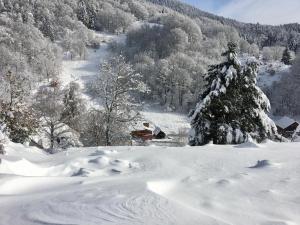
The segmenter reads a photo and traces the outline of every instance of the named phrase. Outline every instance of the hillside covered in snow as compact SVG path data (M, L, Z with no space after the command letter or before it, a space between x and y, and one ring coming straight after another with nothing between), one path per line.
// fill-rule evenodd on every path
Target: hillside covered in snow
M214 15L175 0L0 0L0 225L300 225L300 219L300 119L300 24L291 24L276 26L244 23Z
M187 116L199 102L207 84L204 78L212 65L216 65L224 60L223 54L230 42L236 43L236 52L239 58L257 58L259 66L258 83L270 99L272 107L271 114L296 118L299 110L297 74L297 60L291 65L299 45L299 27L293 24L282 26L264 26L257 24L245 24L211 15L179 2L171 0L154 1L128 0L122 1L102 0L38 1L0 0L0 7L0 80L0 102L1 108L0 119L9 135L11 140L18 143L33 142L32 145L43 147L47 151L73 146L124 145L131 143L130 132L140 127L143 122L149 122L159 127L168 134L181 133L190 127Z

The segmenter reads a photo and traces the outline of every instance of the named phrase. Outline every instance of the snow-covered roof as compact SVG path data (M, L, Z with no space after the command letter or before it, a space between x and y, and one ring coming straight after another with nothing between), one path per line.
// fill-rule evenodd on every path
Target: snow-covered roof
M280 119L275 121L276 125L277 125L284 129L286 128L295 122L298 122L286 116L285 116L281 118Z

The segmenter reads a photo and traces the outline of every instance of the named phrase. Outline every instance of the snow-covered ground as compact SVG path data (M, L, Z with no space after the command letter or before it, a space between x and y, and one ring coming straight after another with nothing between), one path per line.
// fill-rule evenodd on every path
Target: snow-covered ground
M190 124L187 115L183 114L175 113L170 113L155 111L143 111L141 115L145 118L145 122L149 122L154 125L155 125L161 128L160 129L168 134L177 134L181 131L187 130L190 129Z
M64 59L62 66L62 71L60 76L60 80L61 80L63 84L67 84L71 82L71 81L75 81L79 83L83 88L86 83L91 81L99 73L99 69L100 63L106 59L109 54L108 48L108 44L115 41L118 42L123 42L125 39L125 35L114 35L103 33L94 32L95 38L103 41L101 43L99 49L94 49L88 48L87 57L85 60L76 60Z
M100 63L107 59L109 55L108 45L112 42L116 42L120 43L124 42L126 38L125 34L118 35L114 35L105 33L94 32L95 38L103 41L101 44L99 49L88 49L87 59L83 60L74 60L64 59L62 66L62 72L60 76L60 80L64 86L68 84L73 81L77 82L80 85L82 93L82 97L87 100L86 102L88 107L93 107L97 108L101 107L97 99L93 99L88 93L87 87L93 80L99 72L100 67ZM159 127L168 134L172 134L177 133L182 130L190 128L189 122L187 116L182 114L170 113L166 113L162 110L154 110L158 108L154 106L152 107L148 105L147 109L142 112L142 114L145 120ZM154 26L158 24L139 22L135 22L130 29L136 29L140 27L145 24L150 26Z
M271 87L274 83L275 82L279 82L283 76L289 72L290 68L290 66L286 65L281 62L273 62L269 63L265 63L259 67L258 78L258 83L260 87L264 89L265 88Z
M68 84L73 81L77 82L80 86L82 91L82 97L87 100L88 107L97 107L99 106L98 102L91 98L88 93L87 87L96 77L99 72L100 67L100 63L107 59L109 55L108 45L112 42L125 42L125 35L113 35L111 34L94 32L95 38L102 41L99 49L94 49L88 48L87 53L87 58L84 60L72 60L65 58L62 64L62 71L59 78L64 86Z
M300 225L300 195L299 191L300 181L300 145L296 143L275 143L269 142L261 145L247 144L236 146L214 146L173 148L161 147L105 147L73 149L53 155L47 155L34 148L27 148L20 145L10 143L6 147L7 155L1 156L0 173L0 225L62 224L91 225L132 225L136 224L155 225L241 225Z

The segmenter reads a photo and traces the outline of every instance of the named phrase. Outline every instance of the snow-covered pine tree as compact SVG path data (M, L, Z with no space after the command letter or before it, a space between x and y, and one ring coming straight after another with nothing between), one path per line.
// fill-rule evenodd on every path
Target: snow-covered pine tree
M63 90L64 94L63 100L64 108L61 116L63 119L65 124L76 130L80 130L83 115L86 111L86 108L83 100L80 94L80 88L79 84L75 82L72 82Z
M23 143L29 140L31 135L37 130L39 126L36 117L35 113L31 106L25 101L25 97L28 93L28 81L19 74L11 72L12 71L8 70L6 75L3 79L1 85L3 89L0 95L0 126L5 125L5 130L11 141L18 143Z
M6 125L5 129L8 134L10 140L17 143L23 143L30 140L30 136L34 134L39 127L39 122L34 111L29 106L24 103L18 103L11 106L10 104L0 103L0 126Z
M202 96L201 101L191 113L191 130L189 139L190 145L195 146L200 145L204 145L212 141L215 144L237 144L245 142L250 138L260 142L267 138L274 139L277 135L276 127L273 121L267 116L266 111L270 110L270 105L269 101L265 95L256 84L257 64L255 61L249 61L244 66L237 60L236 45L233 43L228 43L228 51L223 54L228 60L218 65L211 66L205 78L206 82L206 90Z
M90 29L94 29L95 27L95 15L94 11L91 7L93 6L88 3L92 1L90 1L80 0L78 3L77 16L80 21Z
M282 61L285 65L291 65L292 63L292 57L291 53L288 48L286 48L283 53L282 58L281 62Z

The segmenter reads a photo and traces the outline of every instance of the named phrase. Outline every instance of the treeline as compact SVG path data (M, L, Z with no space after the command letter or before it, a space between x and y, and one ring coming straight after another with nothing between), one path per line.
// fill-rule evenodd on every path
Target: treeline
M0 92L0 118L1 130L5 130L13 142L23 143L31 140L36 144L52 151L54 148L85 145L89 146L111 144L116 144L115 140L105 141L105 135L99 137L99 133L106 133L111 139L112 127L108 133L104 122L106 113L96 110L92 111L87 110L80 94L80 89L76 83L72 83L64 88L60 81L62 59L65 52L73 60L86 58L87 47L99 45L100 41L95 38L92 31L84 25L81 16L87 6L82 2L76 0L72 1L16 0L0 0ZM95 1L99 6L104 3L102 12L110 13L98 15L97 20L102 27L100 31L115 32L124 32L129 24L123 24L124 20L123 15L127 15L131 18L130 23L137 19L129 12L116 8L116 1ZM115 19L111 17L111 11L121 17L114 23ZM122 7L126 8L125 4L118 3ZM111 119L110 124L116 121ZM112 28L112 24L118 24ZM128 140L128 132L126 137Z
M193 18L204 19L210 19L235 28L237 29L241 37L242 37L250 43L255 43L261 48L268 46L278 45L287 47L291 50L298 51L300 44L300 24L289 24L277 26L265 25L258 24L242 23L235 20L222 17L218 16L202 11L199 9L176 0L148 0L146 1L161 5Z
M143 80L150 88L151 92L144 95L145 99L152 102L158 102L168 110L187 112L196 104L204 84L203 77L207 70L208 66L217 62L221 59L221 53L225 49L228 42L233 42L237 43L239 52L258 57L260 52L258 46L254 44L250 44L239 36L238 32L233 28L214 21L209 21L194 20L188 17L172 11L164 11L148 19L148 22L143 22L128 31L125 45L112 44L110 49L119 54L125 54L127 60L134 65L135 70L143 75Z

